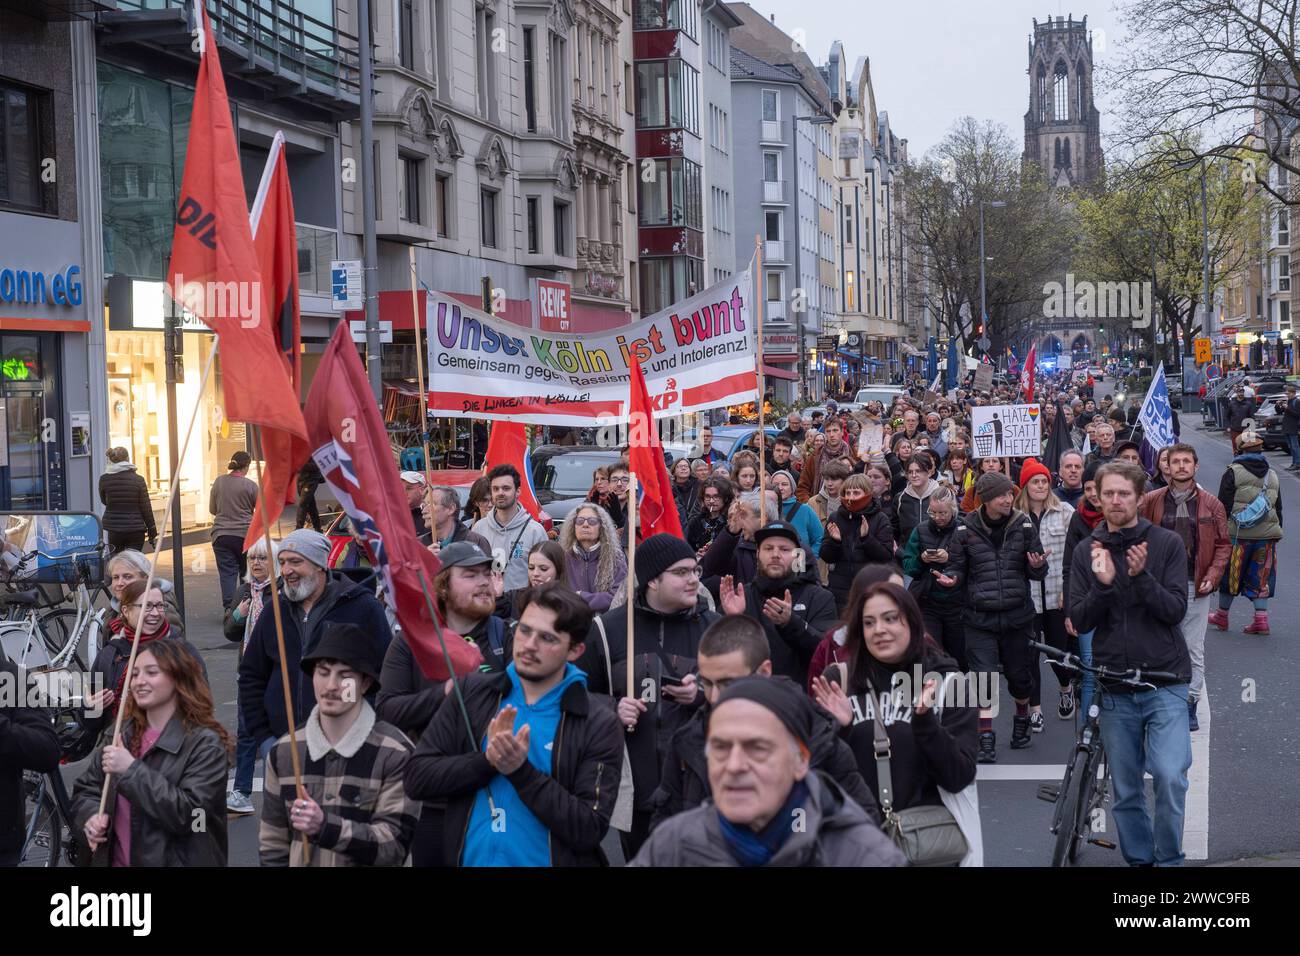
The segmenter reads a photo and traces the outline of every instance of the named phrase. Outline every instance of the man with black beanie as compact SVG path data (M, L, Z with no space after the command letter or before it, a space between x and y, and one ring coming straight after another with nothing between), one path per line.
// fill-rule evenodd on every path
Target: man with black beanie
M936 577L942 586L964 585L966 594L965 633L968 665L972 673L986 672L993 687L1000 664L1016 707L1011 745L1016 750L1030 746L1029 696L1032 690L1031 661L1028 644L1034 611L1029 582L1046 579L1048 567L1037 529L1029 516L1013 507L1014 490L1010 479L996 471L981 475L974 488L981 507L965 516L953 535L948 573ZM977 758L980 763L996 763L996 738L992 726L992 708L980 709L980 750Z
M814 716L801 689L791 682L760 677L741 677L720 694L709 715L706 744L711 801L669 819L659 826L630 865L635 866L864 866L906 866L905 857L859 805L850 799L831 778L810 768Z
M652 535L637 547L635 555L635 587L629 599L633 602L633 688L627 688L627 607L620 606L597 618L586 637L584 652L576 666L586 673L589 693L613 697L623 724L634 785L632 829L621 835L625 857L631 859L645 840L649 828L662 762L673 734L700 704L695 672L700 636L719 615L709 610L702 597L697 556L689 544L671 534Z

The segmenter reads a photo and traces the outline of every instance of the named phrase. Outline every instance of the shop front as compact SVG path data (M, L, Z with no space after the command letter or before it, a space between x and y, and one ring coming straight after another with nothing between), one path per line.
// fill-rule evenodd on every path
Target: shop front
M90 442L91 377L87 371L86 349L90 324L86 306L80 230L76 222L0 212L0 508L19 510L87 510L94 506Z

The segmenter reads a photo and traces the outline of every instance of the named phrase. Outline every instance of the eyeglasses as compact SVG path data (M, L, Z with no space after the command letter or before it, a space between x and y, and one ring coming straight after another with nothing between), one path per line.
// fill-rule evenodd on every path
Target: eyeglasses
M574 519L576 526L599 526L600 522L599 518L595 516L581 516Z
M617 478L610 478L609 481L612 484L627 484L630 480L628 476L624 476Z
M155 613L165 611L165 603L150 603L144 606L146 613ZM134 603L125 606L131 608L139 608L143 606L138 603Z
M690 578L700 578L702 574L702 569L698 564L693 566L685 568L670 568L663 573L667 574L671 574L682 580L686 580Z

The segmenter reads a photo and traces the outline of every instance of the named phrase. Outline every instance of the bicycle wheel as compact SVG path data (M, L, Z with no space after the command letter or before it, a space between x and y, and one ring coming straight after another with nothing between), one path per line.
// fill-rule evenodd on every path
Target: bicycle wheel
M42 779L24 775L25 824L24 833L32 834L23 849L19 865L26 867L57 867L62 846L63 830L55 799L42 784Z
M57 608L47 612L38 619L38 626L47 649L52 657L64 649L73 636L78 614L75 608ZM84 671L89 669L90 662L85 661L85 643L83 634L83 640L67 663L67 667Z
M1099 740L1090 754L1084 768L1086 783L1079 788L1080 797L1074 831L1078 836L1071 847L1067 857L1071 864L1075 863L1083 835L1091 833L1093 811L1099 807L1105 798L1104 786L1098 782L1098 769L1103 757L1103 751Z
M1063 802L1061 821L1056 833L1051 867L1063 867L1074 862L1080 837L1078 823L1085 797L1091 793L1091 786L1086 775L1091 756L1086 750L1077 749L1067 770L1061 795Z

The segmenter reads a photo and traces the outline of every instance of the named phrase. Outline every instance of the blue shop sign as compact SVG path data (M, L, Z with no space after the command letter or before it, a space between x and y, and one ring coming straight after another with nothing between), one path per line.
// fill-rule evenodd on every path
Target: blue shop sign
M70 307L80 306L83 300L81 274L81 266L73 264L60 271L55 271L48 274L42 271L0 267L0 302L27 305L39 305L52 304Z

